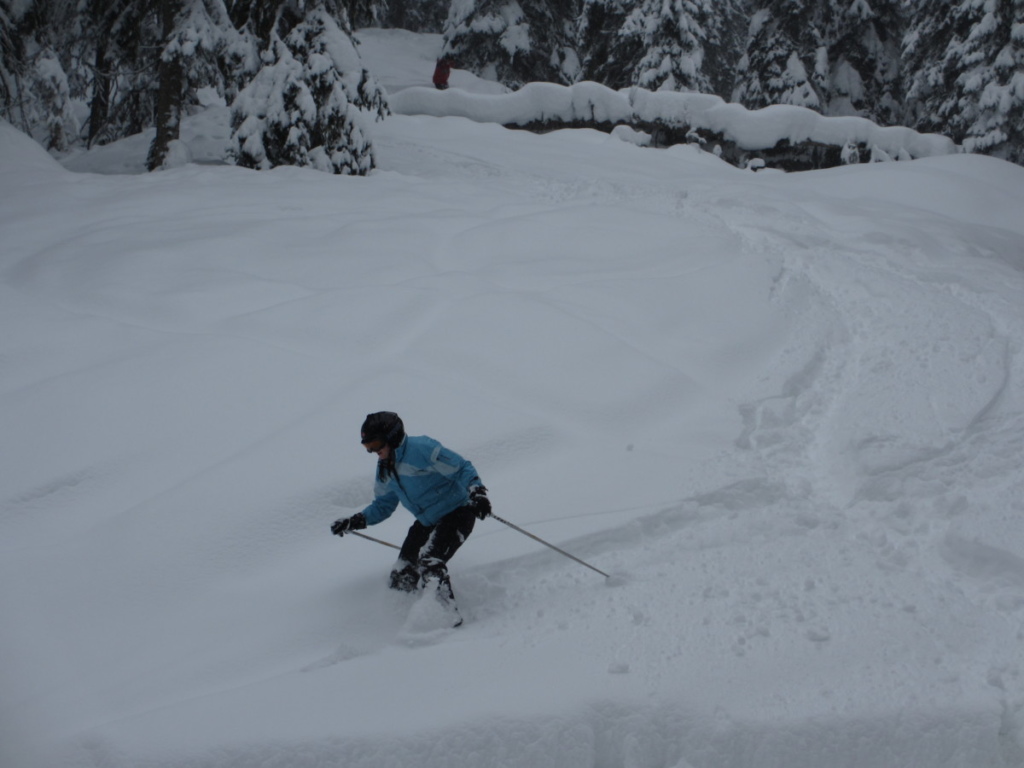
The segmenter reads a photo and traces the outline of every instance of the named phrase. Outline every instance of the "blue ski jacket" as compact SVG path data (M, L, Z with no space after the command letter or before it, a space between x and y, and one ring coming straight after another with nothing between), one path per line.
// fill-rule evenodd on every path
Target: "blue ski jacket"
M374 525L390 517L400 502L423 524L430 526L437 524L444 516L469 502L469 487L482 484L472 463L428 436L406 436L394 452L394 471L383 480L378 477L375 483L375 500L362 511L368 525Z

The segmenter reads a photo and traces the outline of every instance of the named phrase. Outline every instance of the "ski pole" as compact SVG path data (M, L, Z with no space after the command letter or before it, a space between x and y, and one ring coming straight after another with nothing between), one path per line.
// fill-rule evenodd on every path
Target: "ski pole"
M610 575L555 546L535 535L492 513L490 517L544 545L606 577L611 579Z
M356 531L348 531L348 533L353 534L360 537L394 549L400 549L400 547L394 544Z

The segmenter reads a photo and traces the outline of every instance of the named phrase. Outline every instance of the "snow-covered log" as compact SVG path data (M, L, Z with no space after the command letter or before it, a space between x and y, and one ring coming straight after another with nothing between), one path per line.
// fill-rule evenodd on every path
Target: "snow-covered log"
M841 164L844 159L907 159L953 154L961 150L950 138L937 134L923 134L903 126L883 127L862 117L827 117L805 107L778 105L752 110L709 94L651 91L639 88L613 90L591 81L568 86L535 82L509 94L477 94L453 89L442 91L419 87L406 89L390 96L391 109L398 114L466 117L471 120L542 131L568 127L588 127L609 131L621 124L653 134L656 145L696 142L717 150L726 159L739 165L758 157L767 165L792 169L818 168ZM851 146L859 150L853 155L842 151Z

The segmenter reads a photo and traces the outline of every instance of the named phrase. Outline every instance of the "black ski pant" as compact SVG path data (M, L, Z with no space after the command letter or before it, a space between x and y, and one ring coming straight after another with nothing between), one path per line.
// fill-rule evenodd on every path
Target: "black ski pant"
M391 588L406 591L414 591L434 578L450 592L450 584L447 569L447 563L472 532L476 519L475 513L472 508L465 506L454 510L432 526L425 525L417 520L411 526L401 547L399 557L391 573Z

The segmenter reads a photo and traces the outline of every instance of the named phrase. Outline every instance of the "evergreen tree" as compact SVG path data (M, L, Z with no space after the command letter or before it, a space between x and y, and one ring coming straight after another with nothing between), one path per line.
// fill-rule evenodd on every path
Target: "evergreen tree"
M384 18L387 27L404 29L416 32L439 33L443 31L443 26L448 13L449 3L445 0L389 0ZM356 22L356 27L362 26Z
M185 109L196 102L196 94L199 88L212 87L222 94L227 90L222 65L237 35L231 26L226 9L221 0L163 0L161 7L163 32L165 41L159 64L159 88L156 113L156 134L146 163L150 171L165 165L172 142L178 140L181 118Z
M699 20L700 11L691 0L643 0L629 16L620 34L639 38L644 55L634 68L633 77L636 84L647 89L683 90L704 91L710 90L708 82L702 75L704 29Z
M161 20L157 12L159 5L151 0L81 0L77 16L79 28L67 44L75 61L71 78L73 95L89 99L88 144L103 144L140 132L153 125L158 87L159 54L162 48Z
M186 53L182 45L178 19L182 10L178 0L163 0L161 7L161 20L166 44L159 63L159 93L157 105L155 137L150 147L147 159L147 168L151 171L164 166L172 142L177 140L179 135L183 94L185 83Z
M104 143L104 138L111 135L106 131L110 118L114 79L112 75L113 58L110 54L113 48L110 36L105 33L106 22L109 18L98 3L87 1L81 10L82 26L89 33L80 45L80 60L84 63L82 69L89 73L82 80L78 92L89 100L89 114L87 136L87 146L91 146L95 143Z
M580 67L575 48L575 27L579 9L578 0L483 0L453 0L444 28L444 53L453 57L461 67L514 88L533 81L546 81L566 84L574 82L579 77Z
M348 28L341 27L321 5L313 10L282 37L276 29L271 31L269 44L262 53L263 66L252 81L241 91L232 108L232 145L229 158L237 164L252 168L265 169L280 165L311 166L328 172L363 175L375 166L372 146L360 126L359 109L366 109L381 117L388 113L384 94L363 68Z
M378 27L383 25L391 4L388 0L342 0L344 9L350 24L353 28Z
M726 99L730 97L736 77L736 68L742 55L748 27L748 12L749 0L708 0L709 20L706 24L706 35L703 41L704 55L702 71L709 84L709 91Z
M43 0L22 5L18 11L5 0L0 6L0 114L51 150L64 151L76 140L79 124L73 110L71 88L67 71L70 58L67 54L61 55L74 24L74 15L68 0Z
M12 5L11 0L0 0L0 115L18 127L24 127L22 88L26 66L25 62L26 56L22 37L17 26L20 19Z
M828 41L826 37L827 21L823 3L816 0L759 0L759 6L751 18L747 49L738 67L738 84L732 98L750 108L758 108L774 104L789 104L807 107L821 111L825 106L828 80Z
M1019 163L1024 162L1024 0L911 0L913 12L911 25L904 42L904 59L907 75L908 124L920 130L946 133L971 150L987 152Z
M643 55L642 40L636 36L623 37L619 34L634 9L634 0L584 0L577 31L582 65L582 75L584 79L595 81L615 89L627 87L633 83L633 74L636 63Z
M77 136L79 125L73 111L67 76L55 52L49 48L40 52L35 58L32 75L31 89L34 93L32 104L34 108L29 115L29 122L37 129L31 132L47 149L57 151L67 151Z
M586 0L581 18L580 29L581 48L584 52L584 76L614 87L637 85L648 89L687 90L725 93L731 84L740 14L737 4L730 0L644 0L628 5L620 0Z
M898 123L902 107L900 72L900 49L904 23L902 0L845 0L833 5L828 40L829 73L826 96L826 114L834 115L849 114L863 116L885 125Z
M828 115L860 115L886 124L898 121L900 108L899 45L903 27L902 0L764 0L753 15L746 53L740 64L734 99L752 108L776 104L793 104L808 107Z

